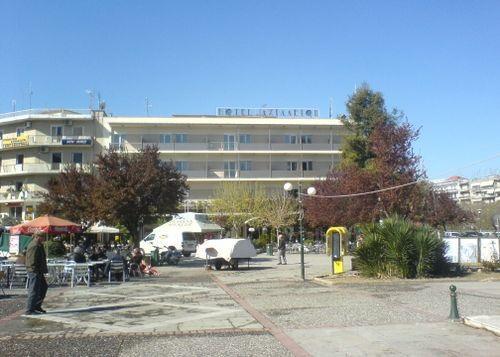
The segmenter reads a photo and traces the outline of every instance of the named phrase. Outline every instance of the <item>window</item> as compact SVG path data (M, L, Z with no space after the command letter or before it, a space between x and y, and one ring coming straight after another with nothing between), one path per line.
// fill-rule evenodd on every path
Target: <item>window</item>
M287 164L287 171L297 171L298 166L297 163L298 162L292 161L288 161Z
M296 144L297 142L297 136L295 135L285 135L284 138L284 143L287 144Z
M250 144L251 142L251 135L249 134L240 134L239 137L239 143L246 144Z
M240 161L240 171L251 171L252 169L252 162L247 160L243 160L245 161Z
M156 235L152 233L150 234L142 240L144 241L145 241L145 242L154 240L155 236Z
M23 127L19 128L16 128L16 136L18 137L22 135L23 133L24 135L25 128Z
M175 134L175 142L178 143L187 143L187 134Z
M51 136L62 136L63 134L63 127L61 126L52 126L51 129Z
M312 136L310 135L301 135L301 143L304 144L311 144L312 142Z
M83 164L83 154L84 153L78 152L72 154L72 162L76 164Z
M21 165L24 163L24 155L22 154L18 154L16 157L16 164Z
M62 154L60 153L52 153L52 162L51 169L54 170L59 170L60 166L60 165L62 162Z
M17 192L21 192L23 187L23 182L16 182L15 185L15 191Z
M187 171L188 169L188 162L186 161L177 161L175 162L176 170L179 171Z
M3 132L4 131L0 130L0 140L4 139L3 138Z
M126 134L122 134L114 133L112 136L112 143L115 144L124 144L122 143L126 140L127 136Z
M236 176L236 162L234 161L225 161L224 164L224 177L229 178L235 178Z
M169 134L160 134L160 144L167 144L171 143L171 135Z
M73 131L72 135L75 136L83 136L83 127L81 126L74 126L72 130Z
M302 164L302 170L305 171L312 171L313 169L313 165L312 161L303 161Z
M229 134L224 134L224 150L234 150L235 148L235 135Z
M16 207L10 207L10 216L17 219L21 219L22 215L22 206L18 206Z

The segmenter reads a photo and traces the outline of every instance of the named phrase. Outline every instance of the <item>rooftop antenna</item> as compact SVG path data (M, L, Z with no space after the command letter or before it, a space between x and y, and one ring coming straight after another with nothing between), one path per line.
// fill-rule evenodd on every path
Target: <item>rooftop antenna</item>
M89 89L88 89L85 91L88 96L89 96L89 109L92 110L93 108L94 96L95 98L94 91Z
M16 110L16 100L14 99L12 99L11 103L12 107L12 111L15 112Z
M33 83L29 82L29 90L28 94L29 98L29 108L31 111L32 107L32 94L33 96L32 84Z
M99 110L101 107L101 96L99 90L97 93L97 106Z
M329 116L330 120L332 118L333 102L333 98L330 97L329 102Z
M145 104L146 114L149 118L150 115L149 110L152 106L152 104L150 102L148 97L145 98Z

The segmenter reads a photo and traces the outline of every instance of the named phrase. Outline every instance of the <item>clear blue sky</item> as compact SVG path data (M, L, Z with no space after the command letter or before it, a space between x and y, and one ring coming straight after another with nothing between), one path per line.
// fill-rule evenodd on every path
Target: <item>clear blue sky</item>
M30 81L33 89L32 104L34 108L49 107L86 108L89 102L85 89L100 91L109 111L117 115L144 115L146 96L151 100L151 115L190 114L213 114L217 106L268 107L318 107L325 118L328 114L328 100L333 97L335 114L345 113L345 102L356 86L364 82L384 94L389 108L396 107L404 111L412 125L421 128L420 138L415 146L431 179L457 174L472 177L500 172L500 158L467 168L458 168L500 153L500 1L290 1L244 1L228 0L194 1L39 1L3 0L0 4L0 112L10 112L15 98L18 110L27 108Z

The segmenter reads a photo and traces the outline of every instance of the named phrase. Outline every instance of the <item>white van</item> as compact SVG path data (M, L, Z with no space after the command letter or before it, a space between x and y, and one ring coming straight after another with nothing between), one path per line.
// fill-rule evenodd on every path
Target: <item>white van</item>
M146 236L140 243L140 247L148 254L158 248L160 253L164 251L167 251L169 246L173 246L186 257L190 256L192 253L196 252L197 240L195 233L178 231L170 231L168 232L153 232Z

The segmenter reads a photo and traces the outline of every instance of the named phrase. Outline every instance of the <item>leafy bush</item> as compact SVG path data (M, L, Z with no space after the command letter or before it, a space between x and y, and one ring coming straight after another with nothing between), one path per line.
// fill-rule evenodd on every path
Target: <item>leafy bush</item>
M497 269L500 269L500 260L492 261L485 261L483 260L481 264L484 270L493 272Z
M61 240L53 240L51 241L47 241L45 244L47 250L47 254L49 258L60 257L64 256L66 252L64 245Z
M256 248L261 248L265 249L267 244L270 243L270 238L268 234L260 234L258 238L254 241L254 244Z
M407 220L397 216L386 219L382 224L369 224L362 227L365 241L355 250L355 255L358 259L357 264L362 274L373 277L395 277L404 278L423 277L431 275L437 275L445 273L449 264L445 256L446 245L429 226L417 226Z

